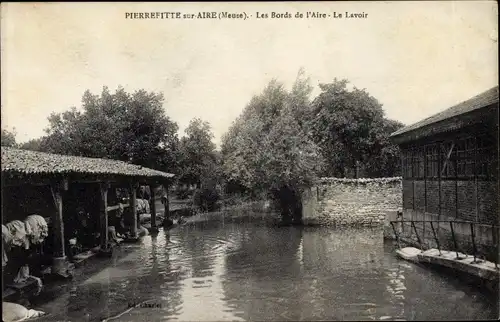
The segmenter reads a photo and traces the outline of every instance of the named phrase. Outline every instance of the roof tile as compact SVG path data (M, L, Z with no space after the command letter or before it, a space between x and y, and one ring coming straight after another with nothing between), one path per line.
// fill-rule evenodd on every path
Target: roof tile
M499 86L496 86L470 99L453 106L441 112L431 116L418 122L400 129L390 135L393 137L421 128L428 125L432 124L463 114L494 104L499 102Z
M5 147L1 147L1 165L2 173L16 173L27 174L31 173L44 174L69 174L73 173L111 175L146 177L157 177L170 178L174 176L173 174L147 168L117 160L104 159L73 156L56 154L34 151Z

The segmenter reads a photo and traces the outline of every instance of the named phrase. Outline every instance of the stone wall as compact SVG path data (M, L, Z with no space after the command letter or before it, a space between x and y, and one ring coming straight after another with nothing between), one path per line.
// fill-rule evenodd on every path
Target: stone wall
M336 225L374 226L381 225L390 217L389 213L395 213L402 208L402 193L401 178L398 177L394 178L356 179L322 178L318 184L314 187L305 191L303 195L303 220L305 225Z

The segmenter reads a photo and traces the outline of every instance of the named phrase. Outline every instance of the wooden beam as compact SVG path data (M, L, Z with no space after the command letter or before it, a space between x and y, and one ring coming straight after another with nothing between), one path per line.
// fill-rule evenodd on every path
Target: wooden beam
M442 170L441 172L442 158L441 153L442 149L441 142L437 142L438 162L438 220L441 220L442 214L442 206L441 204L442 194L441 190L442 186ZM437 232L439 235L440 226L439 224L437 228Z
M169 185L167 184L164 188L165 190L166 198L164 206L164 217L165 219L170 218L169 201Z
M416 151L415 147L412 147L411 153L412 159L411 158L412 172L412 209L414 210L416 209L415 196L415 187L416 173L415 159L416 161L415 155ZM413 211L412 213L412 221L413 219Z
M135 238L137 235L138 228L137 221L138 221L137 214L137 201L136 190L139 184L135 183L131 183L129 187L130 202L131 212L130 211L131 216L130 221L131 219L131 228L130 226L131 237Z
M407 179L406 171L408 163L407 158L407 149L401 149L401 176L402 180L401 185L401 193L402 199L401 197L402 203L401 207L404 212L405 207L405 199L409 196L405 196L404 189L405 182Z
M428 164L427 155L428 145L425 145L423 149L423 159L424 175L423 173L424 179L424 215L423 232L424 240L425 242L426 225L425 220L426 222L427 210L428 207L427 202L428 204L427 197L427 175L428 177L427 170L427 162Z
M2 187L21 186L26 186L24 185L33 186L50 186L57 182L52 177L52 179L45 177L37 175L32 175L12 174L8 172L2 172L2 180L3 178Z
M57 184L50 186L56 210L52 218L52 228L54 232L54 257L65 257L64 229L63 216L63 202L61 190L61 186Z
M108 212L118 210L120 207L120 205L116 205L114 206L108 206L106 209ZM121 204L123 208L126 208L130 206L129 204Z
M441 172L441 176L443 175L447 167L448 162L451 156L451 154L453 151L455 144L455 142L453 141L449 151L448 151L445 161L444 159L444 164Z
M479 201L478 188L477 167L477 162L478 156L477 158L478 140L476 135L474 138L474 164L473 162L474 168L473 168L474 173L475 191L475 205L476 221L480 223L479 210Z
M427 170L428 160L427 158L428 146L424 146L424 156L423 160L424 164L424 213L427 212L427 202L428 204L427 197L427 179L428 175Z
M67 260L65 252L65 245L63 213L63 197L62 193L67 186L63 180L59 182L54 182L49 186L54 200L56 211L52 217L53 243L53 261L51 269L54 275L66 278L69 277Z
M101 183L100 186L100 215L101 239L100 243L101 245L101 249L104 250L108 249L108 214L107 197L108 193L109 183Z
M50 186L56 184L65 184L60 181L65 181L67 185L72 182L84 184L95 184L105 182L121 182L120 180L92 178L86 179L81 179L74 175L62 179L57 175L46 175L42 176L18 175L13 176L5 173L4 181L2 185L5 187L18 186L22 186L26 185L31 186ZM67 188L62 190L67 190Z
M153 183L149 185L150 191L150 198L151 202L150 206L151 212L151 227L150 231L153 232L157 232L158 230L156 222L156 211L157 213L156 206L156 197L155 199L157 188L157 183Z
M455 175L455 208L456 206L455 213L455 217L458 218L459 216L459 212L458 193L458 157L457 155L454 159Z

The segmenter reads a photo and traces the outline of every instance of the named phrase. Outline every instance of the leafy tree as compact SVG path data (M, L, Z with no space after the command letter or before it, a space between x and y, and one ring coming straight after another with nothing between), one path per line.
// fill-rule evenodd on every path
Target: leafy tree
M224 159L224 171L229 181L236 182L250 190L257 191L269 191L281 207L282 216L285 220L300 221L301 213L300 195L303 188L312 184L322 164L318 148L309 138L301 124L303 120L297 115L307 115L309 108L309 97L311 90L307 80L300 71L292 91L286 91L283 85L273 79L260 95L253 97L242 113L223 137L222 144L222 152Z
M214 137L209 123L205 122L198 118L193 118L185 131L185 135L181 138L179 146L179 171L178 182L182 184L195 185L197 189L194 194L194 204L204 210L210 211L215 209L215 206L220 197L220 193L219 189L222 177L221 172L221 161L220 154L216 150L216 146L213 142ZM178 195L186 195L185 191L178 191Z
M1 146L11 147L15 147L17 146L16 139L16 133L14 128L12 131L11 131L4 129L2 129L1 136Z
M371 177L389 177L402 175L401 174L400 151L398 146L391 141L389 137L394 132L404 126L402 123L392 120L384 119L381 125L373 130L377 132L376 143L372 145L372 150L370 150L370 158L364 162L363 166L367 175Z
M49 152L81 156L107 158L128 161L148 167L169 170L176 166L178 140L177 135L178 126L165 113L163 106L164 99L162 94L140 90L128 94L121 86L112 94L105 86L100 96L86 91L82 98L82 112L74 107L62 113L52 113L49 117L49 126L46 130L47 136L41 140L41 148Z
M46 138L47 137L39 137L41 138L32 139L26 142L19 144L19 148L22 149L36 151L43 151L45 150L44 146Z
M205 122L198 118L191 120L185 131L185 135L181 138L179 146L179 161L180 167L179 182L192 185L196 185L199 189L201 185L203 177L207 175L207 170L216 164L215 145L212 141L214 137L209 123Z
M402 126L400 123L388 120L384 116L384 112L381 104L364 90L356 88L352 90L347 89L348 80L335 80L329 84L320 84L321 94L313 101L311 113L308 122L315 141L320 147L324 158L328 161L324 175L344 177L355 175L357 167L363 168L368 176L390 174L396 170L390 165L398 156L397 147L390 142L388 138L392 131Z

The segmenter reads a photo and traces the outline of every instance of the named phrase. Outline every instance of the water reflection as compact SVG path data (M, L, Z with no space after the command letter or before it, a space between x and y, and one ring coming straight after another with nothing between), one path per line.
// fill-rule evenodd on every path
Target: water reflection
M302 230L294 227L275 228L263 229L259 227L249 227L242 233L239 248L227 254L226 259L226 274L222 283L228 303L236 309L236 315L247 320L255 320L270 319L277 320L300 319L300 315L286 307L292 307L301 301L298 293L296 298L283 297L283 294L292 292L295 288L295 277L301 275L301 262L299 257L302 234Z
M473 319L495 318L498 305L480 293L458 282L418 266L406 263L395 258L391 247L383 243L381 231L370 229L358 229L340 230L316 228L283 227L279 228L249 223L205 223L177 228L168 232L160 232L157 237L147 236L140 245L124 246L113 260L111 265L99 271L88 272L61 291L59 298L51 301L40 308L52 313L50 320L94 320L121 314L118 321L157 321L168 320L191 321L251 320L376 320ZM139 304L144 300L157 305L155 307L139 306L124 313L131 304Z

